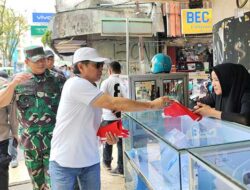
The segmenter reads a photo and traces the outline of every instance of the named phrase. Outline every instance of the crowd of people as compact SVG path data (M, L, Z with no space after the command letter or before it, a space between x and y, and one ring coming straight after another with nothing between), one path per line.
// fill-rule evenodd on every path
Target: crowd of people
M27 72L16 74L10 82L6 81L2 86L0 92L0 116L1 120L0 127L0 190L8 190L8 169L11 158L8 152L10 134L13 140L10 144L15 146L19 143L24 153L25 162L33 185L33 190L66 190L73 189L76 183L80 189L101 189L100 170L99 140L96 134L99 128L117 120L121 119L121 112L141 111L162 108L173 100L166 97L161 97L151 101L145 102L134 101L126 98L127 90L120 79L121 67L120 63L115 61L108 64L109 77L102 83L100 89L95 85L102 75L103 67L106 63L107 59L99 55L96 49L88 47L79 48L73 55L73 74L59 69L54 66L54 54L51 50L44 51L42 47L36 46L31 46L24 49ZM194 108L194 112L206 116L240 123L246 125L250 125L250 75L242 65L227 63L214 67L212 74L212 83L214 90L213 94L199 100ZM123 174L122 145L122 139L108 131L106 135L106 141L103 152L103 165L111 171L112 153L112 145L118 143L118 160L117 167L110 172L114 173Z
M5 107L12 104L16 104L16 114L19 125L19 138L17 137L24 152L25 163L30 175L34 190L59 189L73 189L77 179L80 189L100 189L100 172L99 141L96 135L97 131L100 126L102 114L102 108L113 110L115 113L121 111L137 111L162 108L170 99L166 97L162 97L150 102L139 102L121 97L115 97L98 89L95 83L101 78L104 63L107 59L99 56L95 49L86 47L78 49L74 54L73 59L73 67L75 76L71 77L66 81L66 76L53 67L50 61L53 61L53 55L49 51L44 52L43 47L31 46L24 50L25 56L26 72L17 74L0 91L0 107ZM118 138L109 132L105 135L107 144L114 144L118 142ZM8 184L8 175L5 179L1 178L1 184ZM5 166L1 168L8 174L7 167L9 160L7 160ZM8 143L3 140L0 145L6 147ZM0 155L8 157L7 150ZM2 188L3 190L8 189L7 185Z

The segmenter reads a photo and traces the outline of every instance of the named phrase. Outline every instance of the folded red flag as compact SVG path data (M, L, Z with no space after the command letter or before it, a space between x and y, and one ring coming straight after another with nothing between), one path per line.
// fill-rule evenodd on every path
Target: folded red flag
M105 126L100 127L97 133L97 136L99 136L103 142L106 138L106 134L107 132L111 132L112 134L122 138L127 138L129 135L129 131L123 128L122 125L122 121L120 120L116 120L118 121L115 121Z
M190 116L192 119L198 121L202 119L202 116L191 111L186 107L181 104L177 102L173 102L172 104L165 108L164 109L164 115L166 116L170 116L174 117L186 115Z

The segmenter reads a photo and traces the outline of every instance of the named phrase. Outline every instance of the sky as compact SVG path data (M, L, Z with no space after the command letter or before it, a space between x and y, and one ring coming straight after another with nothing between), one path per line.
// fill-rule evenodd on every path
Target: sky
M11 8L19 12L20 13L25 14L35 12L52 13L56 12L55 11L55 0L11 0L7 0L7 7ZM18 1L18 3L16 2Z
M22 14L27 20L28 24L31 25L41 25L38 23L33 23L32 18L32 13L55 13L55 1L57 0L6 0L6 7L14 9L16 13ZM20 39L19 48L21 53L23 47L25 47L31 45L42 45L41 41L41 37L31 37L30 31L27 31ZM23 61L24 59L23 57L19 57L20 61ZM23 56L22 52L21 54L19 55Z

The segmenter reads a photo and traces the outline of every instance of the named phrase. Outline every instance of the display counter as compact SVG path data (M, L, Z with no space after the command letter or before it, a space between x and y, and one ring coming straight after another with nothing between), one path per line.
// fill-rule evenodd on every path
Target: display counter
M190 185L190 189L204 189L208 190L217 189L250 189L250 142L240 142L242 143L237 143L217 146L213 147L200 148L196 149L190 151L190 167L191 171L190 175L192 179Z
M162 110L151 111L128 113L123 114L123 126L130 130L130 137L124 140L124 163L125 181L126 189L159 189L170 190L189 189L189 156L188 151L195 148L213 146L223 144L231 144L237 142L241 142L250 140L250 129L241 125L209 118L204 118L198 122L193 120L187 116L184 116L172 118L162 118Z

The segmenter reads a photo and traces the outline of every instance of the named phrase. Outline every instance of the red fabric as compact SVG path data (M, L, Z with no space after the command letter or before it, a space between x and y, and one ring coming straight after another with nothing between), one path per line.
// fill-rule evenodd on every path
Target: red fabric
M177 60L176 55L176 47L168 47L167 50L167 56L168 54L171 58L172 62L172 64L176 66L176 58ZM172 67L173 69L173 66Z
M174 117L186 115L190 116L193 120L197 120L198 121L202 119L202 116L198 114L196 114L189 110L188 108L177 102L173 102L171 105L165 108L164 109L164 115L166 116L170 116Z
M129 131L123 128L122 125L122 121L120 120L113 122L105 126L100 127L97 133L97 137L98 136L102 139L106 139L106 134L107 132L111 132L114 136L115 135L119 137L126 138L129 136Z
M181 9L180 2L175 2L175 18L176 16L175 24L176 36L181 36Z
M169 18L170 24L169 22L170 31L169 29L170 33L171 38L172 37L176 37L176 30L175 26L176 22L175 19L176 21L175 16L175 2L169 2Z

